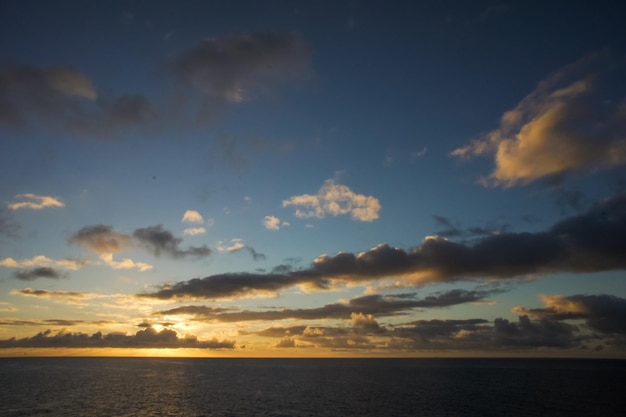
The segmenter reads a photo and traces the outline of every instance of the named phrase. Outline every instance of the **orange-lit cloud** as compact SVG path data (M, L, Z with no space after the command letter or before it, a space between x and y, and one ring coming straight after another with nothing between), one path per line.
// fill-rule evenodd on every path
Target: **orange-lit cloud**
M29 193L24 194L18 194L15 198L26 201L15 202L7 205L10 210L17 210L26 208L30 209L39 210L46 208L53 207L63 207L66 205L64 203L56 198L48 196L41 196Z
M626 163L626 106L623 102L610 102L598 92L599 86L592 67L606 64L607 58L601 54L586 57L564 68L538 84L536 88L513 109L504 113L501 119L499 128L466 146L453 150L452 155L464 158L488 154L495 154L495 170L483 180L483 184L508 187L528 184L542 178L549 178L572 172L586 172L615 167Z

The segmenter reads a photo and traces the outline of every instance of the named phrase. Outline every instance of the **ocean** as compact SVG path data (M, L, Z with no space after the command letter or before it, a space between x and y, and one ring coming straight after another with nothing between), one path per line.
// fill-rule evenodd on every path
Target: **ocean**
M197 359L159 358L2 358L0 362L0 416L276 416L423 416L427 417L548 416L626 416L626 361L612 360L532 359Z

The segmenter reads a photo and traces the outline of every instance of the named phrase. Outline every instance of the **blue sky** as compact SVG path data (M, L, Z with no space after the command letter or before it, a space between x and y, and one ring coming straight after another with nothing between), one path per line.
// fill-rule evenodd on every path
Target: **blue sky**
M0 354L109 354L113 352L140 354L270 356L387 355L494 355L623 356L625 343L626 164L625 35L616 7L609 2L366 2L156 2L1 1L0 16Z

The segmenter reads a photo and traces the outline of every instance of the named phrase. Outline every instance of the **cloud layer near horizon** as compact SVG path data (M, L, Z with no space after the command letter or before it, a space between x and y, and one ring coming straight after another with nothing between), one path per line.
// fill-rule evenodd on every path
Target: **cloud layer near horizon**
M349 252L341 252L334 256L321 255L307 269L293 270L277 267L274 273L241 273L221 274L165 285L155 292L139 294L140 297L163 299L215 299L235 297L274 295L282 290L297 286L306 291L328 290L337 285L364 283L387 278L400 279L411 285L481 279L509 279L528 275L564 272L580 273L626 269L626 204L626 194L621 194L597 204L586 213L564 219L543 232L497 233L477 239L471 243L460 243L438 237L428 237L420 245L407 251L384 244L357 255Z

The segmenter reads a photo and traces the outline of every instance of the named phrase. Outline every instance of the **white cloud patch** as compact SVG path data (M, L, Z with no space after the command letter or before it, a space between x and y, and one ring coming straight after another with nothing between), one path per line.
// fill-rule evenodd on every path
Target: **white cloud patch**
M600 71L593 71L589 68L607 64L603 53L586 57L575 63L565 67L542 82L513 109L502 114L499 128L465 146L453 151L451 155L464 158L482 155L495 154L495 167L492 173L482 181L484 185L509 187L528 184L542 178L557 177L572 172L590 172L626 164L626 102L623 97L610 100L606 97L620 93L613 91L601 91Z
M325 182L316 195L305 194L291 197L283 202L283 207L296 206L295 216L302 218L323 218L327 215L331 215L336 216L346 214L350 214L353 220L368 222L378 219L381 206L379 200L374 197L355 193L347 186L335 183L331 178Z
M204 223L204 220L202 216L199 212L192 210L187 210L184 214L182 220L183 223L196 223L200 224Z
M29 209L40 210L45 208L54 207L64 207L65 205L63 202L53 197L47 196L41 196L29 193L24 194L20 194L16 195L16 199L24 201L13 202L7 205L10 210L17 210L26 208Z
M281 221L278 217L274 216L265 216L264 219L263 223L265 228L269 230L273 230L277 231L278 230L282 227L287 227L291 225L287 222L285 221Z
M206 228L202 227L196 227L194 228L188 228L184 229L183 234L193 236L202 234L206 233Z

